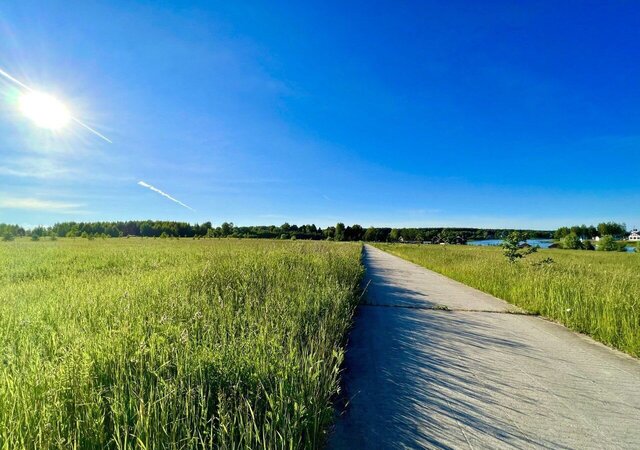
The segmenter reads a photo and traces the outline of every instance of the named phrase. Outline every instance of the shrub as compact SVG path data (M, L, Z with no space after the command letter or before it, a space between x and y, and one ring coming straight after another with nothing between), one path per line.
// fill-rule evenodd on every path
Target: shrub
M34 241L39 241L39 236L34 234L35 235L31 235L31 240Z
M5 242L9 241L13 241L15 237L14 236L13 234L9 232L5 232L2 237L2 241L6 241Z
M582 249L583 247L582 243L576 233L571 232L562 239L561 244L563 249Z
M597 247L597 251L622 251L622 252L626 251L626 244L623 242L616 241L612 235L606 235L601 238Z
M514 231L505 238L502 246L505 257L512 263L528 255L537 251L537 247L526 246L520 245L526 241L527 237L524 233L520 232Z

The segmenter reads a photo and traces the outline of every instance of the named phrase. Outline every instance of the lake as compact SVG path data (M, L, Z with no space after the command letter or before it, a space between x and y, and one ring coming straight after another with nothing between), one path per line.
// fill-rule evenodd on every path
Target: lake
M486 246L500 246L504 240L498 239L488 239L486 240L468 241L467 245ZM550 239L530 239L526 241L529 245L534 246L538 246L543 249L549 248L549 247L554 241ZM628 246L626 248L627 252L634 252L636 248ZM596 244L594 241L594 245Z
M488 239L486 240L468 241L467 245L486 246L500 246L504 240L498 239ZM550 239L530 239L526 241L529 245L534 246L538 246L541 248L548 248L554 241Z

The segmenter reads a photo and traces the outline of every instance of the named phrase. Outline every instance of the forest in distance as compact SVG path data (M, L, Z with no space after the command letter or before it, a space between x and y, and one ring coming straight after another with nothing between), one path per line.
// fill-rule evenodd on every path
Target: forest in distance
M61 222L49 227L40 226L29 229L18 225L0 224L0 239L9 240L14 237L29 236L35 239L48 236L61 237L125 237L129 236L146 237L178 237L195 238L199 237L220 238L228 237L238 238L291 239L316 240L387 242L403 241L408 242L425 242L463 244L470 240L502 239L514 231L523 231L530 239L552 239L555 231L478 228L451 228L447 227L417 228L363 227L357 224L346 226L342 223L323 228L313 224L300 226L293 224L250 226L236 226L230 222L225 222L215 228L209 221L198 225L185 222L144 220L140 221L86 222Z

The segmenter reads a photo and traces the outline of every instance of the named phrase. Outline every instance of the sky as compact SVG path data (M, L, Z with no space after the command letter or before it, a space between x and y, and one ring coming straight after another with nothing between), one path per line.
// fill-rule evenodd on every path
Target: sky
M0 79L0 221L32 226L63 221L154 219L220 223L228 220L238 225L308 223L325 226L341 222L371 226L451 226L540 228L614 220L640 227L640 50L639 3L628 1L495 1L281 2L22 0L0 2L0 68L29 86L62 100L76 117L112 140L110 144L75 123L55 132L38 127L19 112L15 100L21 91L7 79ZM152 185L184 204L177 203L144 185Z

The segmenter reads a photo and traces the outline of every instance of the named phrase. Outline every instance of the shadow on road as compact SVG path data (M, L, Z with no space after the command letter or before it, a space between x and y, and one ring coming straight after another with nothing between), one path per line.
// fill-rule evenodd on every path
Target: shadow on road
M566 443L521 430L518 424L534 411L533 423L553 422L553 417L559 414L555 397L551 403L540 402L541 396L546 395L545 389L539 386L523 371L514 366L525 360L529 368L553 356L543 354L516 333L501 334L500 329L505 320L515 320L511 314L484 314L417 309L411 306L436 307L427 295L388 281L390 274L397 278L397 271L375 267L369 260L367 277L371 280L364 304L359 307L348 347L344 377L345 396L351 401L338 421L330 442L330 448L342 449L377 448L452 448L471 447L494 448L571 448ZM532 318L519 317L523 320L537 320Z

